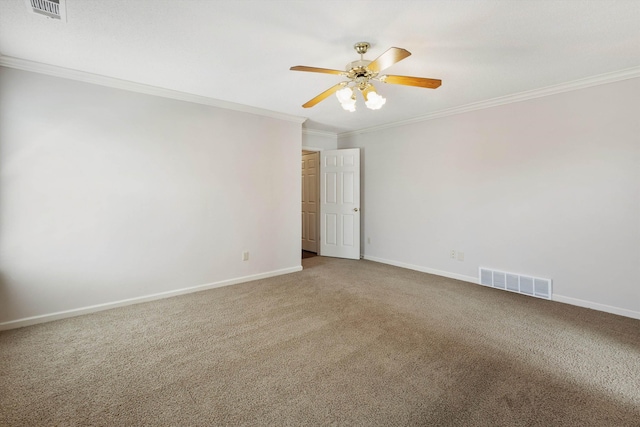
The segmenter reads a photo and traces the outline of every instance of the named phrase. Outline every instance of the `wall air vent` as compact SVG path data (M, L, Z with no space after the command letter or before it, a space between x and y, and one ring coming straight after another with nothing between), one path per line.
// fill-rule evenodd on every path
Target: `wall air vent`
M65 4L66 0L25 0L26 3L29 10L38 15L66 22L66 6Z
M496 288L523 294L546 299L551 299L552 291L552 281L549 279L539 278L518 274L503 272L480 267L480 284Z

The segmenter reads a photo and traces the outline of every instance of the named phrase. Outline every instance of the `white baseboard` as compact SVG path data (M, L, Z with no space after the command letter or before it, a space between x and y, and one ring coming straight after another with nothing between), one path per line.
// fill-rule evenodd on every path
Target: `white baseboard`
M560 295L556 294L553 294L552 299L554 301L582 307L596 310L627 317L638 319L640 320L640 312L603 304Z
M364 255L364 259L372 261L391 265L399 267L413 270L436 275L463 281L479 284L479 281L477 277L468 276L444 271L434 269L422 266L414 265L392 260L390 260Z
M176 296L216 288L247 282L297 272L302 270L302 266L297 266L273 271L211 283L154 294L90 306L47 314L14 320L0 323L0 331L18 328L81 315L97 312L114 308L142 303Z
M640 319L640 312L579 299L560 295L553 293L551 300L572 305L618 315L631 318ZM462 275L420 266L413 265L401 262L373 257L364 255L364 259L422 272L460 280L472 283L479 284L479 278L475 277Z

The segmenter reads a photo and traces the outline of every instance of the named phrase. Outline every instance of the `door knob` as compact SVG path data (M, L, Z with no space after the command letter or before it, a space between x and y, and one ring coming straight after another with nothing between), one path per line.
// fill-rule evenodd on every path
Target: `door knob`
M353 210L354 212L358 212L359 209L358 208L354 208Z

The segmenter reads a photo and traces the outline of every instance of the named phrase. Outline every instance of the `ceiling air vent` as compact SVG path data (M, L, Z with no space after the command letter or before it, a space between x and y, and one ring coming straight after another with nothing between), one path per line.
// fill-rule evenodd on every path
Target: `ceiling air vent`
M65 0L25 0L26 3L29 10L38 15L44 16L48 18L56 19L61 21L66 22L66 15Z

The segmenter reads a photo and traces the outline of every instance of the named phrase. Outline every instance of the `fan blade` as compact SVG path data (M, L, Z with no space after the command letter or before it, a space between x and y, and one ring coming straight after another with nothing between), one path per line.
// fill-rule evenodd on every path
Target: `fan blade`
M391 47L368 65L366 68L373 72L378 72L387 68L411 55L411 53L404 49L395 47Z
M424 78L418 77L405 76L389 75L384 75L379 78L380 81L385 83L412 86L435 89L441 85L441 80L437 79Z
M319 73L323 73L341 75L346 75L346 72L343 71L330 69L313 67L303 66L295 66L290 68L290 70L297 71L315 72Z
M306 103L302 105L302 107L307 108L313 107L314 106L331 95L337 91L345 85L344 83L340 83L338 84L337 84L313 98Z

